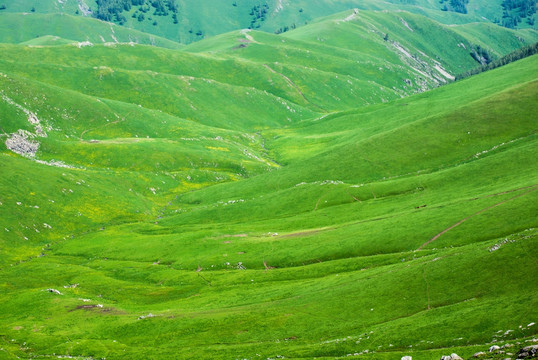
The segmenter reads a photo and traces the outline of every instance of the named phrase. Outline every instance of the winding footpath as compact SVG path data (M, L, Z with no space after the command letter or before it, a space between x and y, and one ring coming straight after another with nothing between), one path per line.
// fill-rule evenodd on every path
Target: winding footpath
M510 201L528 194L537 190L538 190L538 184L531 186L529 190L521 194L519 194L513 197L490 206L483 209L461 220L455 224L447 228L441 232L436 235L428 241L422 244L416 251L418 251L422 249L426 246L439 238L439 237L468 220L486 211L499 206L505 203ZM521 188L521 190L526 188ZM509 192L504 192L504 194ZM525 187L528 188L530 187Z

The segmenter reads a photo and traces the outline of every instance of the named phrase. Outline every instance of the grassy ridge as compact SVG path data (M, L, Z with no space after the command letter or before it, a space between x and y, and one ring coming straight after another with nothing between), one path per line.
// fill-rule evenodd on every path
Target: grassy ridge
M259 130L268 127L277 127L325 113L392 100L446 83L453 75L474 68L475 64L468 49L474 41L449 28L417 15L365 12L357 14L350 12L340 14L281 36L272 35L259 32L235 32L189 46L182 52L151 47L120 45L110 46L37 48L2 45L2 63L5 71L98 97L140 105L212 126L233 129L245 128ZM498 31L483 30L490 35L482 35L483 40L489 36L507 45L491 49L492 53L502 55L535 38L532 32L518 40L514 31L499 28ZM35 67L36 58L42 65ZM227 96L234 98L233 102L228 101Z
M58 42L47 41L47 36L55 36L66 39L59 43L71 42L89 42L94 44L113 43L127 43L131 42L151 45L173 49L181 48L179 43L158 36L127 28L95 19L55 13L46 14L32 13L23 14L17 13L0 13L0 43L27 43L33 45L57 45Z

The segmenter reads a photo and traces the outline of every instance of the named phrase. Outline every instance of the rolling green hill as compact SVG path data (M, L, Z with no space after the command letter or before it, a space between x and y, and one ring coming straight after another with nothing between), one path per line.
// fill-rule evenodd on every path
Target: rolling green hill
M319 356L337 357L369 350L368 358L392 358L411 352L416 359L429 359L455 347L460 354L469 356L503 330L502 341L534 335L535 328L525 326L536 319L533 275L537 269L530 250L536 246L536 170L531 164L536 150L534 103L537 67L536 56L436 90L397 101L301 122L286 129L269 129L256 136L208 128L132 105L87 97L11 75L2 75L3 113L14 112L12 127L2 122L6 133L25 124L26 131L38 133L23 108L37 116L46 133L37 156L49 165L2 151L2 166L4 170L2 204L3 239L2 304L4 316L0 323L6 336L2 349L22 357L56 354L114 358L152 357L199 358L274 357L299 358ZM251 158L256 148L278 162L289 163L284 169ZM181 140L171 136L173 127L194 140ZM240 179L249 168L250 178L220 185L215 182ZM23 104L28 91L37 99Z
M538 39L537 32L522 33L494 26L481 28L472 25L447 27L421 16L405 13L354 12L349 10L289 33L277 35L254 31L233 32L190 45L180 52L153 47L128 45L40 48L2 45L2 66L7 71L86 94L135 104L206 124L231 129L257 130L332 112L392 100L446 83L456 75L480 65L471 55L471 50L481 45L493 59ZM465 34L467 26L473 30ZM232 103L225 94L234 98Z
M305 26L278 35L255 30L233 30L177 49L175 43L140 33L139 44L126 44L136 31L83 17L39 13L76 10L74 1L34 4L36 14L28 16L28 29L19 28L21 13L1 13L22 35L0 44L0 359L398 359L408 355L416 360L438 359L455 352L467 359L493 345L514 344L490 356L502 360L538 337L538 310L535 254L538 243L538 196L536 98L538 93L538 54L457 82L450 79L479 65L537 41L536 30L515 31L484 22L444 25L414 12L349 10L313 21ZM113 28L118 43L102 45L98 39ZM43 33L30 16L54 19ZM443 4L416 0L425 13ZM237 0L237 12L250 3ZM474 16L447 12L461 19ZM94 46L72 46L87 40Z
M51 37L67 38L70 42L83 43L78 46L88 46L92 44L104 44L127 43L145 44L174 49L180 48L180 44L164 38L104 22L95 19L61 14L31 14L9 13L0 13L0 43L25 43L33 45L58 45L56 40L50 41ZM64 40L60 44L68 42Z
M492 23L513 2L476 0L304 1L270 0L135 2L107 19L125 26L95 19L97 3L89 0L9 1L0 12L0 315L0 359L74 358L79 359L400 359L408 354L415 360L437 359L455 352L466 359L483 350L493 359L515 358L520 347L536 343L538 334L537 231L538 196L537 137L538 54L459 81L453 78L538 41L538 34L524 16L516 31ZM511 8L503 21L513 19L521 9ZM104 2L109 10L126 2ZM499 352L487 352L492 345L506 346Z
M153 34L178 42L186 44L219 34L245 28L256 29L272 33L279 32L302 26L323 16L351 9L393 11L403 10L422 15L446 24L459 24L477 22L495 23L513 28L534 28L537 10L532 8L532 0L472 0L468 1L460 0L390 0L381 2L373 0L326 0L320 1L290 0L231 0L223 1L201 0L168 0L164 1L136 0L106 0L99 7L94 0L46 0L42 1L28 0L21 0L5 3L5 9L0 12L9 12L24 13L30 17L35 13L57 13L87 17L95 17L120 24L126 27ZM520 5L525 2L526 8ZM46 34L61 36L57 34Z

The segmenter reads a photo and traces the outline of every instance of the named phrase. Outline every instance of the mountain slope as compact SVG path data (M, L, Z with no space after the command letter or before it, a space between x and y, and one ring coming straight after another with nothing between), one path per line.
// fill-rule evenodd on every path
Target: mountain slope
M425 93L392 102L294 122L289 126L261 129L258 135L210 127L143 107L82 94L6 72L2 77L2 106L4 134L24 129L41 142L36 158L52 162L51 156L77 168L49 166L16 155L3 148L1 162L10 175L3 178L2 227L7 228L2 272L2 330L11 341L2 345L10 354L26 357L66 354L86 357L247 358L284 356L288 358L340 357L361 352L366 359L391 358L412 354L414 359L432 359L452 349L468 357L497 336L499 344L535 335L535 329L526 325L536 320L533 249L536 245L536 172L534 156L537 147L534 107L538 81L537 56ZM238 166L250 169L248 179L217 185L222 180L238 180ZM280 168L256 160L252 155L288 165ZM38 124L48 137L39 137ZM208 160L221 152L222 160Z
M406 355L425 360L456 352L467 359L493 345L517 344L514 353L538 335L536 264L538 196L536 102L538 87L538 54L454 83L451 77L537 40L536 30L514 31L483 22L467 23L475 16L435 10L444 4L433 0L415 0L412 12L346 10L278 35L254 30L231 31L178 49L166 39L149 47L152 36L142 37L144 44L127 44L136 32L93 19L44 13L87 9L89 0L35 3L35 15L8 13L31 3L22 0L0 15L16 26L2 35L6 38L20 31L22 44L0 44L0 266L0 358L215 359L335 358L398 359ZM227 6L240 13L262 3L238 0L216 4L221 19L207 17L208 2L199 3L199 18L219 31L229 26ZM267 4L284 18L294 6L318 6L316 11L354 4L356 1L272 2ZM29 36L40 27L30 19L55 19L48 30L57 35ZM362 1L364 8L402 8L395 2ZM451 27L416 13L447 14ZM88 30L70 36L67 24ZM99 44L113 35L118 35L116 43ZM506 353L490 353L492 358L504 359ZM259 30L271 23L269 14ZM16 27L24 20L28 29Z
M107 2L100 9L94 0L64 0L60 2L53 0L38 1L21 0L7 4L2 12L49 13L58 13L88 17L95 16L108 21L113 21L126 27L164 37L176 42L187 44L222 33L245 28L257 29L271 33L283 31L304 25L322 16L352 9L392 11L404 10L425 16L446 24L460 24L476 22L496 23L510 27L523 28L533 28L536 17L536 10L526 10L517 2L506 0L472 0L468 1L456 0L415 0L411 1L393 0L382 1L366 0L337 0L309 1L269 0L262 2L255 0L228 1L190 0L173 1L174 6L169 6L170 2L143 1L143 5L134 5L130 0ZM503 5L509 10L505 11Z
M188 46L181 52L141 46L116 45L112 46L36 48L2 45L2 65L5 71L90 95L135 104L208 125L231 129L258 130L268 126L273 127L340 110L392 100L446 83L456 74L469 70L478 65L471 55L471 49L477 46L472 41L480 35L480 43L493 57L502 55L538 37L535 33L529 33L525 39L512 30L483 28L476 31L472 39L426 18L408 13L386 13L349 11L279 36L260 32L234 32ZM498 40L506 45L485 46Z

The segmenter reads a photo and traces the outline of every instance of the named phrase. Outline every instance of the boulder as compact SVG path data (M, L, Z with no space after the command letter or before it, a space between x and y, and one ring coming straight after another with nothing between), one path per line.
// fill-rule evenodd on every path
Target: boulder
M412 360L412 357L410 356L404 356L400 359L403 360Z
M532 345L522 348L518 353L518 359L534 358L538 358L538 345Z
M463 360L460 356L455 353L453 353L450 355L450 359L453 360Z
M488 350L490 352L492 352L500 350L500 347L496 345L491 346Z
M486 353L484 352L478 352L474 354L473 357L476 358L482 357L486 356Z

